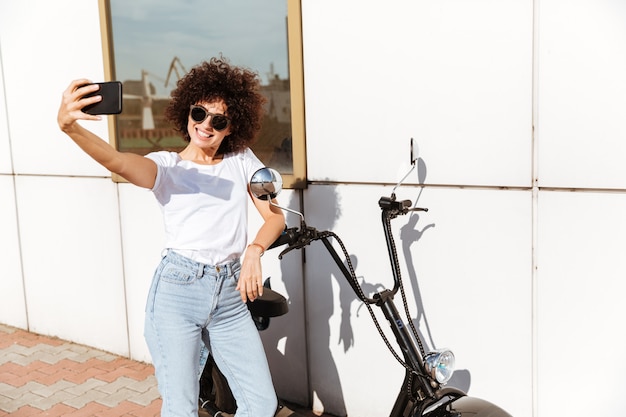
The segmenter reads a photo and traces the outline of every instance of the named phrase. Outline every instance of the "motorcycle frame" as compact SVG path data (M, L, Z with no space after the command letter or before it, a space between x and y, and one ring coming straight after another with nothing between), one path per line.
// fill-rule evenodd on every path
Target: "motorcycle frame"
M382 207L381 203L383 226L394 279L394 286L392 290L388 289L375 293L371 299L367 297L355 286L359 285L352 279L352 275L345 265L328 237L324 236L320 238L326 249L360 300L368 304L373 304L380 308L389 325L406 364L411 368L405 371L405 377L389 417L406 417L408 412L414 409L415 403L411 397L418 396L422 400L435 397L435 392L430 380L424 376L424 358L417 347L412 334L407 327L394 302L394 297L401 285L397 260L393 255L395 247L387 218L391 219L398 215L397 204L393 204L391 208ZM461 396L466 394L454 389L446 390L448 395ZM423 404L417 408L423 410L428 404Z

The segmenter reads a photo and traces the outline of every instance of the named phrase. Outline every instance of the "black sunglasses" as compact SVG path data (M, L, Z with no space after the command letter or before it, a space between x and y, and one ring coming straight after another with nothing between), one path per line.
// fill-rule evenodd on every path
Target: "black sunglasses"
M221 131L227 128L230 123L230 119L226 116L222 114L216 114L208 112L204 107L197 105L190 105L190 116L194 122L199 123L203 122L211 115L210 126L217 131Z

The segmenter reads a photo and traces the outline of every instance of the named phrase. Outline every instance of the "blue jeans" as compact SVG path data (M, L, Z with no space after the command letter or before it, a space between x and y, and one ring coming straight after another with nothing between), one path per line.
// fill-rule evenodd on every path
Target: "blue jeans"
M276 411L277 400L262 342L248 310L236 288L240 270L239 261L219 266L211 266L198 263L172 251L168 251L156 270L148 297L144 334L152 357L159 389L163 400L161 417L197 417L199 389L198 376L202 340L207 346L220 370L226 378L237 403L236 417L272 417Z

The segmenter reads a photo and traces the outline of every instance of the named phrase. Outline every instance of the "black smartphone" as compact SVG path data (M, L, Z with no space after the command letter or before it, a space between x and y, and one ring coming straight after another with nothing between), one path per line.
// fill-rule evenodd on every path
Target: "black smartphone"
M92 93L87 94L83 97L90 97L98 95L102 95L102 101L86 106L81 110L85 113L93 115L97 115L120 114L122 111L122 83L118 81L109 81L111 82L94 83L99 85L100 89Z

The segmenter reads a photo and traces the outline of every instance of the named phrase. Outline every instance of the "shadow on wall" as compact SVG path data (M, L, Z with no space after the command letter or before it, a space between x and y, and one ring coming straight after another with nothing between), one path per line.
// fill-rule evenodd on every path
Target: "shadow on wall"
M325 261L316 265L315 276L309 279L315 279L315 297L307 298L308 312L314 316L315 320L309 324L309 333L317 336L309 339L309 361L312 365L309 369L310 374L308 392L309 400L316 409L322 408L325 412L338 416L343 416L347 414L343 394L343 390L334 358L330 349L331 343L337 343L331 340L330 318L334 315L332 276L338 276L337 281L340 289L341 309L341 324L340 343L344 343L344 350L348 350L353 343L352 330L350 323L350 302L356 299L351 289L339 273L336 266L330 257L325 251L321 242L315 242L311 245L324 251ZM327 186L325 190L323 201L325 215L310 224L318 230L333 230L337 219L341 216L341 207L338 194L335 186ZM281 263L283 277L289 275L289 267ZM289 364L289 340L285 351L285 359ZM288 293L290 283L285 279L285 283ZM289 206L296 205L290 202ZM306 248L303 255L306 256Z
M283 317L272 319L272 324L263 337L266 351L279 397L286 400L300 405L309 406L315 405L313 398L323 406L325 412L344 417L346 412L342 389L336 365L330 349L330 319L333 314L333 294L331 278L336 269L331 259L316 268L316 296L305 301L310 305L314 303L315 315L316 337L308 340L309 348L306 344L305 327L300 324L294 326L287 316L298 310L304 311L304 300L299 297L303 283L293 279L294 262L300 263L306 254L305 250L291 250L280 262L282 280L285 286L285 296L288 300L290 312L286 314L287 319L282 321ZM335 209L334 215L325 216L326 222L316 222L313 226L320 230L332 230L336 220L341 213L335 186L331 189L324 200L325 206ZM294 192L288 203L281 202L281 206L296 210L299 206L298 198L300 194ZM307 350L314 353L314 358L308 360L315 365L307 369L307 358L302 354ZM349 326L349 306L341 318ZM294 226L301 220L287 217L288 226ZM322 247L322 242L312 242L317 247ZM324 380L324 384L315 384L319 380ZM346 329L346 333L351 335L351 329ZM342 290L342 295L351 289ZM306 373L312 374L310 379Z
M407 223L400 230L400 239L402 243L402 249L416 306L417 310L416 317L412 318L413 326L420 338L424 343L424 348L427 353L438 348L432 336L427 316L425 311L415 266L415 260L416 256L411 252L411 246L419 242L425 232L429 229L435 227L434 223L418 226L420 218L416 211L409 215ZM459 370L455 371L448 385L459 389L468 393L471 383L471 375L469 370ZM426 165L422 158L417 158L417 167L418 183L423 186L425 182L427 171ZM414 202L414 207L418 207L421 194L424 188L420 186L420 190Z

